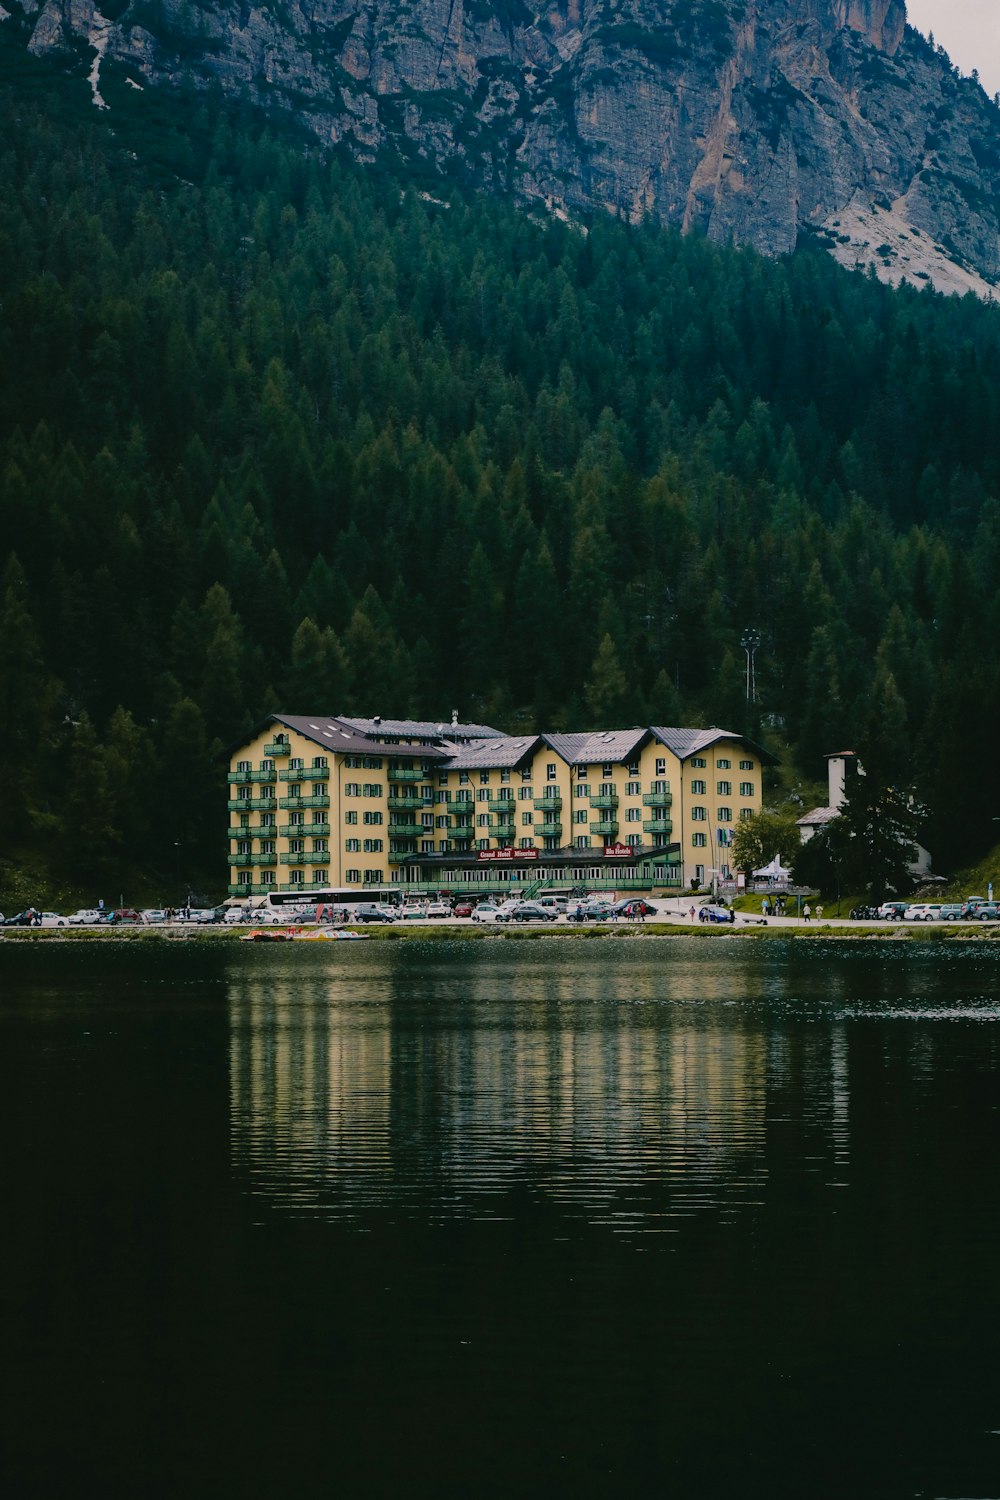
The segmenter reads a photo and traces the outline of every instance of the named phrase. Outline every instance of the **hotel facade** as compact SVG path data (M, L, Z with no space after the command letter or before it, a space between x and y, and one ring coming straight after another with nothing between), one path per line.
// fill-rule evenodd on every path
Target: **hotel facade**
M545 886L638 891L677 890L729 875L728 848L736 822L762 809L762 767L773 759L753 742L725 729L646 728L507 736L487 726L275 714L264 721L232 752L228 781L230 896L249 899L349 890L372 895L385 886L415 893L440 891L480 893Z

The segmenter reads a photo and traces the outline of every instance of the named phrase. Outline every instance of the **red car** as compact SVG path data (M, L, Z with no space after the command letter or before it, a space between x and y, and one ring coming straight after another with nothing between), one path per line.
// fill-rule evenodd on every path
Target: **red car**
M458 917L471 917L473 910L472 903L459 901L452 908L452 915Z

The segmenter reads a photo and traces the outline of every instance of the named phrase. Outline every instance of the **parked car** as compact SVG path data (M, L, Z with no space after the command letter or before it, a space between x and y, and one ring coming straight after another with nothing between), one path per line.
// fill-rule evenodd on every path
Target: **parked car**
M946 903L941 906L939 915L941 920L946 921L957 921L963 919L964 903Z
M565 895L547 893L535 898L531 898L536 904L552 910L558 914L567 911L568 899Z
M477 905L472 913L472 920L478 923L495 923L504 924L509 921L509 913L502 910L497 906L488 902L482 902Z
M914 903L908 906L904 914L904 920L922 922L939 920L942 907L942 903Z
M655 908L649 903L639 898L625 898L614 904L613 910L617 915L629 917L655 915Z
M131 908L119 908L112 910L108 920L111 925L144 925L144 918L138 910Z
M384 908L372 903L365 903L355 907L353 920L360 923L371 922L393 922L396 918Z
M599 902L581 902L570 906L567 912L567 919L574 922L597 921L607 921L613 916L613 910L611 904L605 901Z
M430 919L434 919L449 918L452 914L451 908L444 902L439 901L430 903L425 910L425 916Z
M993 921L1000 920L1000 905L993 903L984 903L976 906L970 913L971 920L984 921Z
M879 920L895 920L900 921L905 919L908 903L900 901L889 901L881 904L877 909L876 915Z
M68 917L60 914L48 911L43 911L39 914L39 920L37 924L43 927L63 927L68 925Z
M698 918L700 922L733 924L735 920L735 911L729 907L713 903L704 904L698 911Z
M451 907L451 914L456 917L467 918L473 916L473 906L470 902L464 901L458 901Z
M69 914L67 920L70 925L96 925L104 920L105 912L99 909L80 909L73 913Z
M558 913L555 909L543 906L535 902L522 902L510 913L510 920L516 922L539 921L547 921L554 922L557 918Z
M40 913L33 908L28 908L4 919L4 926L31 926L40 925Z
M165 910L153 908L151 909L143 909L142 915L147 923L160 923L167 921L167 914Z

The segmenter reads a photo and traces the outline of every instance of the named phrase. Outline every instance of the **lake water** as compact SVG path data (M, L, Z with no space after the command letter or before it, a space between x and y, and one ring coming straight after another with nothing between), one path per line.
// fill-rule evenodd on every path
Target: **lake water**
M690 939L273 946L78 944L0 947L0 1122L3 1142L0 1475L5 1496L616 1496L996 1500L1000 1497L1000 950L991 946L710 941Z

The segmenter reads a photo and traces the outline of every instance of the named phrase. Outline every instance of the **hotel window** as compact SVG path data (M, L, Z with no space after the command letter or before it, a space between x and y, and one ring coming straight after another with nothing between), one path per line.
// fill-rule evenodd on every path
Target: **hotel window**
M301 869L292 869L290 872L290 885L300 885L304 883L304 871Z
M717 795L722 796L730 796L732 791L732 786L731 782L724 780L717 781Z
M304 765L304 760L300 757L292 757L289 762L289 768L292 770L301 770Z
M629 846L634 848L641 846L641 835L635 833L627 835L626 842Z
M262 828L273 828L275 825L275 813L266 813L261 815L260 824Z
M489 840L481 838L477 840L477 847L484 850L489 848Z
M265 855L274 855L275 851L275 840L262 840L261 845L260 852Z
M716 765L717 770L727 770L731 769L731 760L728 758L717 758Z
M613 765L610 763L604 763L602 766L602 777L609 778L613 775Z
M490 816L487 814L477 814L477 826L481 828L488 827L490 826Z
M627 772L630 777L637 777L640 773L639 761L633 761L627 765Z
M253 790L252 786L241 786L237 787L237 800L251 800L253 796Z
M522 826L533 827L533 812L522 812Z
M421 827L428 830L434 828L434 815L429 813L425 813L421 815Z
M638 807L631 807L626 809L625 821L632 823L641 821L642 815L642 810Z
M741 782L739 788L740 794L746 797L753 797L755 790L753 782Z
M704 806L695 806L691 808L691 815L692 821L697 821L702 822L707 820L706 810Z
M695 768L707 768L707 761L701 757L693 757L691 760L691 765Z
M316 885L327 885L329 878L329 870L317 869L312 872L312 883Z
M328 841L324 838L317 838L313 840L313 853L328 853Z
M727 806L722 806L717 809L717 821L721 823L727 823L732 821L732 809Z
M449 819L447 815L440 815L435 818L435 827L439 829L445 829L449 827Z
M363 814L363 822L367 825L381 825L383 821L383 816L381 811L373 810L366 810Z
M369 798L378 798L382 796L383 792L383 787L381 783L372 783L370 784L364 784L363 795Z
M238 843L237 852L242 855L247 855L251 854L252 844L250 840L246 840ZM273 852L273 844L272 851L267 851L262 849L262 852Z
M576 788L576 794L578 798L589 797L590 793L590 788L589 783L581 783Z
M751 808L741 808L739 816L741 821L746 821L754 816L754 810Z
M641 793L641 783L637 781L630 781L626 783L625 792L626 796L639 796Z
M242 760L237 762L236 766L236 770L240 772L247 772L252 770L252 762L248 760Z
M557 763L546 763L546 777L547 781L554 781L557 776Z
M381 885L383 879L381 870L377 869L366 869L364 872L364 884L369 885Z
M451 845L449 839L441 839L438 844L439 852L443 854L448 854L451 850Z
M533 840L526 838L522 838L520 841L520 847L523 849L528 849L533 847Z
M468 772L463 771L459 773L459 783L462 787L468 785L470 781L470 777Z
M448 772L440 772L438 775L438 787L448 787Z
M344 822L348 825L358 825L358 814L357 810L349 810L344 813Z
M239 814L240 820L239 826L242 828L249 828L250 823L249 814L247 813L243 813ZM264 821L262 816L262 826Z
M692 837L692 846L696 848L703 848L707 846L707 837L705 833L695 832Z
M578 780L585 780L587 775L587 767L584 765L579 765L576 772Z
M691 781L691 791L692 795L705 795L706 791L706 782L701 779L696 779Z
M328 768L328 758L325 756L314 756L313 758L312 765L314 769L324 769Z
M665 758L657 758L655 764L655 774L658 776L662 776L666 774L667 764Z
M345 797L357 797L361 795L361 784L351 782L344 785L344 793Z
M351 884L360 883L361 879L361 873L359 869L355 868L348 868L345 873L347 883Z
M519 800L531 800L533 796L533 788L529 785L523 786L519 789Z
M739 770L751 771L755 769L755 764L753 760L746 759L739 761Z
M575 846L578 848L585 849L589 847L589 838L585 835L578 835L575 840Z
M652 792L658 794L669 794L670 790L670 785L668 780L657 780L652 783Z
M318 782L313 784L313 794L316 796L326 797L328 793L328 784Z
M489 793L488 789L480 789L477 794L477 800L482 803L488 802L489 798Z
M363 851L367 853L383 852L383 841L380 839L365 839L363 843Z
M381 770L383 763L381 757L365 756L363 760L364 767L370 769Z
M580 809L574 811L573 818L574 823L581 824L587 823L588 819L588 812L586 808Z
M502 769L500 775L501 784L510 784L510 769Z
M301 827L304 823L305 816L302 811L289 813L290 826L297 827Z
M480 771L479 776L480 786L489 786L490 776L489 771Z
M260 883L263 885L273 885L275 882L275 872L272 870L265 870L260 872Z
M361 846L361 841L357 838L347 838L345 841L345 851L349 853L352 852L360 852Z
M300 838L294 838L289 841L289 848L291 853L295 854L302 853L304 849L304 839Z
M450 803L451 799L451 793L447 791L439 791L436 795L436 801L438 805L446 805Z
M314 810L312 816L312 822L315 827L321 825L326 826L328 822L327 814L325 810Z

